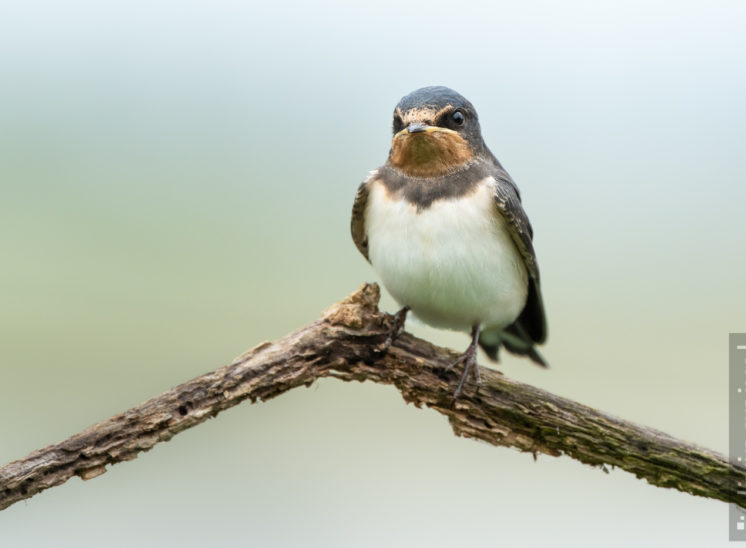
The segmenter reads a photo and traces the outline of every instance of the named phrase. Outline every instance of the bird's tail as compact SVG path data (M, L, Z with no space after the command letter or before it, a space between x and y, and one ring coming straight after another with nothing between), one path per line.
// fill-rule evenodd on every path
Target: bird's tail
M533 362L542 367L547 368L549 364L537 349L534 342L519 323L517 322L498 333L485 333L480 337L479 344L491 360L498 361L498 353L501 346L503 346L510 352L517 355L523 355L529 357Z

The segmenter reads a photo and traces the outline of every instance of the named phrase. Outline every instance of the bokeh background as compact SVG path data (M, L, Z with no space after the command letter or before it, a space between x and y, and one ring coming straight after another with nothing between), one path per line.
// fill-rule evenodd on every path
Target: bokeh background
M550 328L548 372L508 356L500 367L506 375L725 453L727 449L727 333L745 330L746 76L746 5L743 1L395 2L75 2L4 2L0 16L0 463L12 461L224 363L258 342L274 339L317 318L323 309L376 277L349 237L349 214L356 187L369 171L384 162L389 147L391 110L401 96L422 85L448 84L472 100L480 114L486 141L520 186L535 230ZM455 438L443 416L406 406L393 387L325 381L260 405L242 405L87 483L77 478L0 513L0 546L630 546L726 546L727 505L648 485L623 472L604 473L566 458L538 457ZM461 351L468 337L409 324L411 332ZM387 295L382 307L396 308Z

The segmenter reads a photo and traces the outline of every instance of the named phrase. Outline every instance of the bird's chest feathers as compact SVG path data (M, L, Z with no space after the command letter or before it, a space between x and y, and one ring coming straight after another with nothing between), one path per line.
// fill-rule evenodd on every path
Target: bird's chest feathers
M390 195L383 184L373 184L369 197L366 221L370 260L386 287L400 303L411 306L414 312L428 323L456 328L476 322L502 322L496 307L511 316L518 313L525 302L527 279L525 268L502 218L496 210L491 179L485 179L463 196L437 200L425 208L419 208L402 197Z
M384 256L395 257L402 265L411 262L451 262L451 259L465 254L478 254L484 251L485 244L489 247L492 233L499 229L492 193L486 184L481 184L473 191L462 197L438 200L425 208L421 208L402 197L391 196L382 184L375 184L371 191L366 219L366 227L374 265Z

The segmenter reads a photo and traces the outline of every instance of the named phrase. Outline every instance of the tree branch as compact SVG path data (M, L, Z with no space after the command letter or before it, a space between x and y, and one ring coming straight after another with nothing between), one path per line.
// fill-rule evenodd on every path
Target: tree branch
M123 413L95 425L65 441L34 452L0 468L0 510L77 475L86 480L104 473L108 465L136 458L137 454L249 398L253 402L270 399L300 385L308 386L321 377L334 377L347 381L370 381L397 386L406 401L420 407L427 406L447 416L456 434L531 452L558 456L564 454L589 465L619 467L652 484L746 506L746 495L738 492L737 485L746 485L746 467L729 464L724 456L671 437L659 431L626 422L596 410L533 387L510 380L496 371L481 369L482 384L467 383L461 397L454 402L453 395L460 372L445 369L456 357L454 353L403 333L386 354L379 352L393 318L378 311L379 289L376 284L365 284L355 293L328 309L319 320L272 343L265 342L238 357L233 363L189 381Z

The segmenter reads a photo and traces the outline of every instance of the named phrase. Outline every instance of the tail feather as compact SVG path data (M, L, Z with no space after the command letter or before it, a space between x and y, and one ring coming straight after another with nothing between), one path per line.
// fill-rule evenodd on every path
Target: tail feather
M497 344L486 343L480 338L479 342L480 346L485 352L490 359L495 362L499 361L498 353L499 351L500 345L499 341Z
M479 344L491 360L498 361L498 356L500 345L504 346L507 350L513 354L526 356L538 365L545 368L549 367L548 363L537 349L534 342L518 321L496 335L491 333L489 337L480 338Z

